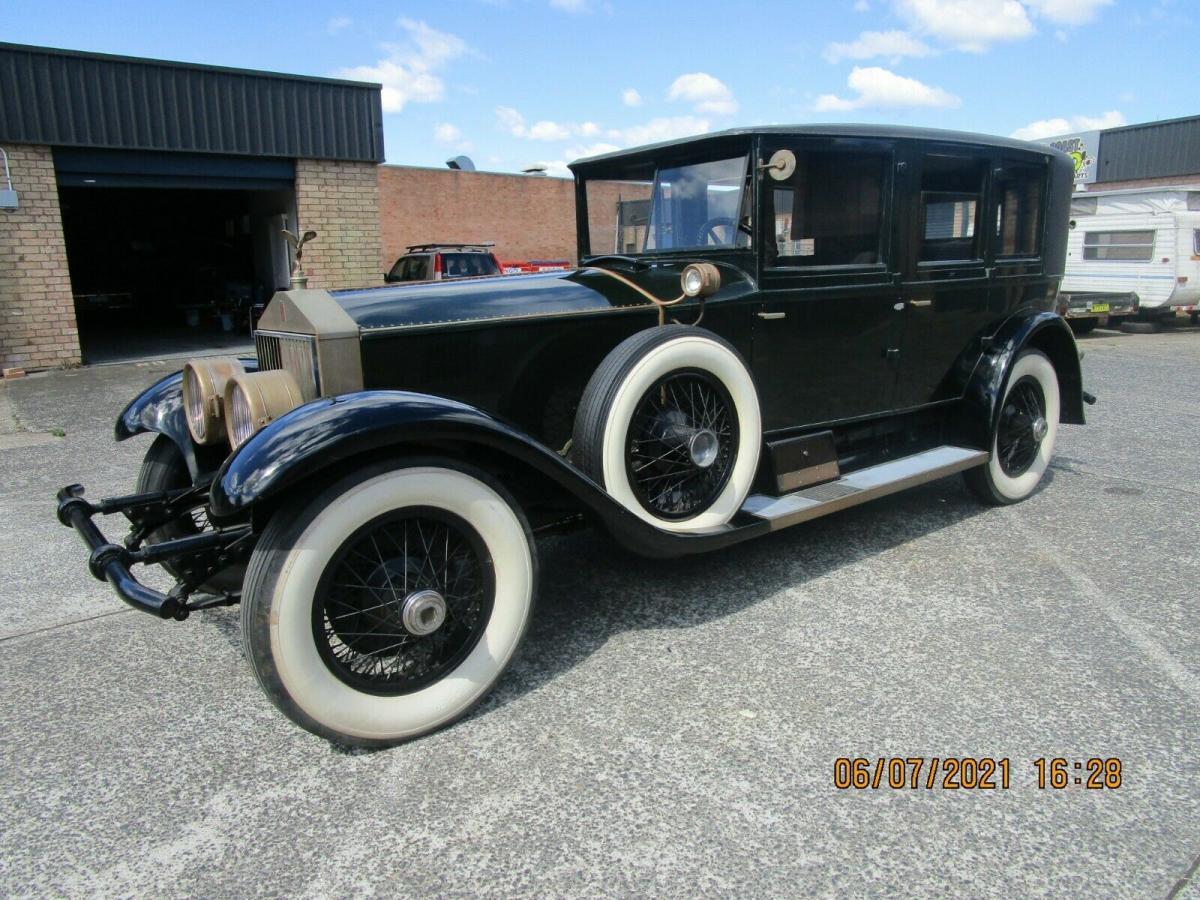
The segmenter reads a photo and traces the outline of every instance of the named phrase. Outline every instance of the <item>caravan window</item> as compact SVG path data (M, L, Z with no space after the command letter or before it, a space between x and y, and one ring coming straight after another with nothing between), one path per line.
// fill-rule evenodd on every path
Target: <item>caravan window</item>
M1153 258L1154 239L1155 231L1109 231L1084 233L1084 260L1135 261L1149 261Z
M996 180L998 201L996 218L995 249L997 257L1036 256L1040 250L1039 246L1044 168L1028 165L1006 165L1000 171Z

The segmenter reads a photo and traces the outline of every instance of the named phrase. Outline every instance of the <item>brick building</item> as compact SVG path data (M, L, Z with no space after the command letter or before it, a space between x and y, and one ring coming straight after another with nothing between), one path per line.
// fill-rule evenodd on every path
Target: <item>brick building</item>
M358 287L381 280L377 164L384 159L379 85L0 44L0 166L0 255L0 366L34 369L101 359L108 350L144 346L156 354L172 352L172 343L246 342L250 307L288 284L290 260L282 229L317 228L320 236L305 248L303 263L311 287Z

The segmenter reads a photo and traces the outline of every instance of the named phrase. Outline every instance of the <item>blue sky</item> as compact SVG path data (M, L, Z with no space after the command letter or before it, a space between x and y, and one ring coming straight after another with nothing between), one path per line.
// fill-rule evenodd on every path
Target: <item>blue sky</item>
M179 2L164 0L36 2L6 0L0 40L305 74L348 77L384 82L386 151L389 163L440 166L450 156L467 152L482 170L515 171L538 162L563 175L565 162L580 155L726 127L767 123L890 122L1030 137L1199 113L1200 57L1196 53L1199 10L1191 0L835 0L828 2L624 2L620 0L465 0L446 2Z

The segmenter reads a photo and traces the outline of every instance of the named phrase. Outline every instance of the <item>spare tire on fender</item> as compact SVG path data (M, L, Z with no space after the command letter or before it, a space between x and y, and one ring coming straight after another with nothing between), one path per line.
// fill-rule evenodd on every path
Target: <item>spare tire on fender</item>
M740 509L755 477L761 447L761 418L755 385L743 359L729 343L707 330L691 326L669 325L637 333L615 347L596 370L585 389L575 420L571 454L580 467L628 509L657 527L674 532L696 532L725 524Z

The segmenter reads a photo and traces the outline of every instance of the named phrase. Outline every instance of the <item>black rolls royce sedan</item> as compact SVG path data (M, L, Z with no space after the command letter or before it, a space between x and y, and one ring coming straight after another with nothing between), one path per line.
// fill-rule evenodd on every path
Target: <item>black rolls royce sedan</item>
M271 702L305 729L342 743L383 746L423 734L461 717L495 683L521 641L534 607L537 536L584 522L606 530L633 552L667 557L711 551L956 472L985 504L1014 504L1039 488L1061 425L1085 422L1079 358L1070 328L1053 310L1064 264L1073 165L1066 155L1045 146L968 134L903 128L806 126L735 130L590 158L574 163L579 264L573 271L345 291L295 290L277 293L259 322L256 359L197 359L134 399L116 421L116 438L152 434L134 494L92 503L77 484L59 491L58 516L88 544L91 571L136 608L177 620L203 607L240 602L247 657ZM150 589L130 574L134 564L162 564L177 580L167 594ZM122 543L109 543L93 518L122 512L132 526Z

